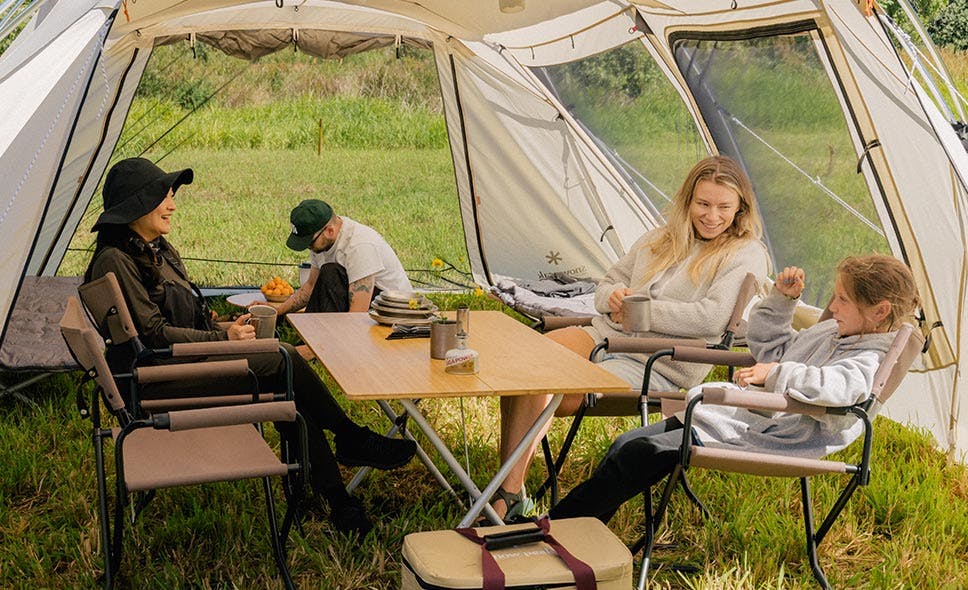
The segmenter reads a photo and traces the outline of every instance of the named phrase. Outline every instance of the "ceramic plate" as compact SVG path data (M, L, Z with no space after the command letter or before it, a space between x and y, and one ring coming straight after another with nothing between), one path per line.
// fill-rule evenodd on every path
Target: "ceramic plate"
M380 292L380 298L388 302L392 302L408 304L411 299L415 299L419 301L424 298L420 293L413 291L391 290Z
M372 300L374 302L385 307L410 309L409 300L401 302L402 301L397 301L384 299L382 293ZM418 307L415 309L430 309L434 308L434 304L428 299L422 296L416 300Z
M369 312L370 317L379 324L390 326L397 324L410 326L423 325L428 325L432 322L432 317L420 318L388 317L383 315L376 311L371 309Z
M258 302L265 302L266 300L265 296L259 291L252 291L254 292L237 293L226 298L226 301L240 307L248 307L250 304Z
M388 307L381 305L374 300L371 304L371 309L376 311L382 315L393 317L406 317L410 318L419 317L428 317L438 310L436 306L424 309L412 309L400 307Z

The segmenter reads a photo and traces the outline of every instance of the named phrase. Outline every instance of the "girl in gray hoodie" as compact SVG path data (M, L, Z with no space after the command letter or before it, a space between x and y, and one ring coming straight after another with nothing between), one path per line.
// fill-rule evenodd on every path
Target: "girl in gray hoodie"
M838 265L833 297L828 307L833 317L800 332L791 329L793 313L804 285L804 272L798 267L787 267L778 275L772 292L751 311L748 334L749 347L758 364L735 371L736 384L712 384L722 386L759 388L809 404L834 407L852 405L865 399L872 387L874 375L900 324L911 316L919 301L911 272L903 263L887 255L848 257ZM862 433L863 425L853 415L816 417L780 412L771 414L739 408L699 404L693 414L694 444L764 452L778 452L817 459L847 446ZM617 438L591 478L571 491L550 513L552 518L591 516L607 521L620 505L669 474L676 463L682 438L680 415L628 432ZM701 386L690 390L689 396L699 393ZM875 403L871 416L879 409Z

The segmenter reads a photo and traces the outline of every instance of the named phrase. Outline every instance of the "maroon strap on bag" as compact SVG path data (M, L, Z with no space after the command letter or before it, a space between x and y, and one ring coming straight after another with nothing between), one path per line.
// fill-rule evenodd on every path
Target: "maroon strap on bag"
M546 516L535 522L541 530L535 530L536 536L521 543L542 541L550 546L573 574L577 590L596 590L597 586L593 569L586 563L576 558L555 539L550 533L550 521ZM456 532L481 546L482 554L482 560L483 590L505 590L505 575L490 552L488 545L489 537L480 537L476 530L472 528L457 528ZM533 531L527 530L510 532L511 535L519 532L525 536Z

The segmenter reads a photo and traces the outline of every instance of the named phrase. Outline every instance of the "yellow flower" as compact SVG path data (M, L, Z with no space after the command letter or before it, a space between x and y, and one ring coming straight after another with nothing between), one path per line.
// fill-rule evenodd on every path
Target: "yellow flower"
M408 302L408 305L410 309L414 310L419 308L419 302L415 299L410 298Z
M431 263L431 267L436 270L440 270L444 268L445 263L444 262L441 258L434 258L432 262Z
M483 289L480 287L476 287L473 293L475 297L483 297L484 293Z

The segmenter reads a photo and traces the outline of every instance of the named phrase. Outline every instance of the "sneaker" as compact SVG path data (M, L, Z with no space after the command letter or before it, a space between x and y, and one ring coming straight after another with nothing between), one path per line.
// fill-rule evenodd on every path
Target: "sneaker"
M366 514L363 505L357 498L351 496L337 506L333 505L330 506L330 521L337 532L347 534L356 534L360 540L367 535L373 527L372 523Z
M382 436L365 427L361 427L357 433L349 436L345 435L336 437L336 460L345 466L366 466L386 470L398 468L409 462L416 453L416 443L412 440Z

